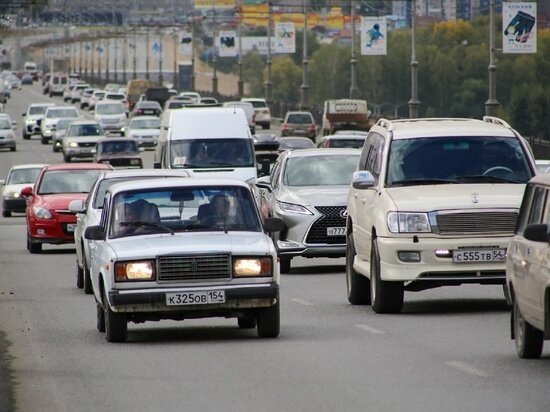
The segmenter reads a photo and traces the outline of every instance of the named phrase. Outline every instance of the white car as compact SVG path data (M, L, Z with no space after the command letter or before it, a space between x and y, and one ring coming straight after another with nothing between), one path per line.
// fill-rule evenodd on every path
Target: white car
M46 164L20 164L12 167L8 173L6 180L0 180L0 185L4 185L2 192L2 217L11 217L12 213L25 213L26 203L25 198L21 196L21 191L24 187L33 186L40 171Z
M135 139L140 147L148 148L154 148L157 144L160 132L161 120L155 116L137 116L139 117L131 118L125 130L125 136L131 138Z
M71 100L73 90L76 85L77 84L70 84L66 87L64 88L62 96L63 96L63 101L66 102Z
M80 102L81 100L81 95L83 91L90 88L90 85L85 83L78 83L73 86L73 88L71 92L71 99L70 99L72 103Z
M190 91L183 91L185 92L180 92L178 96L180 97L189 98L193 104L198 104L200 101L201 97L199 93Z
M517 355L521 358L539 358L542 353L544 341L550 339L550 250L549 241L548 198L550 190L550 177L547 173L532 178L526 188L519 216L519 222L514 235L510 242L506 259L506 279L507 285L513 305L511 324L511 336L515 341Z
M40 134L40 123L44 117L47 108L56 105L53 103L31 103L28 107L26 113L22 114L25 119L22 135L23 139L28 140L34 134Z
M241 101L250 102L254 107L256 115L255 118L255 123L260 126L264 129L270 129L271 121L271 114L270 109L265 99L261 98L241 98Z
M11 152L16 152L16 145L15 127L8 116L0 116L0 149L9 148Z
M90 104L90 100L93 94L93 93L97 90L90 87L82 91L80 103L80 109L88 108Z
M250 130L253 135L255 134L255 121L256 113L254 107L251 102L235 101L231 101L222 103L222 107L231 107L238 108L242 109L245 113Z
M58 122L60 118L78 118L79 114L78 110L72 106L55 106L47 108L40 126L41 128L41 143L44 144L51 142L53 134L56 128Z
M346 234L347 238L346 273L348 301L353 304L371 304L376 313L396 313L402 310L405 291L419 291L435 287L465 284L505 285L505 261L508 245L518 221L518 214L526 184L535 175L535 163L527 141L503 120L487 116L482 119L441 119L433 118L390 121L382 118L370 129L348 194Z
M120 183L111 187L107 191L99 225L87 227L84 237L96 242L92 254L91 272L92 286L97 308L97 329L105 333L108 342L124 342L127 338L127 323L163 319L182 320L188 318L221 317L236 317L240 328L256 327L260 337L278 337L280 328L279 270L275 248L267 232L279 231L284 227L279 219L267 219L262 223L252 192L246 183L230 179L182 178L160 180L155 179Z
M89 99L88 104L88 108L90 111L94 110L96 105L99 101L103 100L106 93L104 90L95 90Z
M107 100L103 100L96 103L94 113L94 118L99 122L106 133L111 132L118 133L123 136L127 121L127 117L125 105L119 101Z
M105 194L108 189L114 184L122 182L143 179L147 179L169 177L189 177L190 173L184 170L178 171L147 169L139 170L124 170L108 171L102 172L94 184L86 201L80 200L72 201L69 205L68 210L77 215L77 221L74 233L77 261L76 259L77 269L76 284L78 288L83 288L86 294L91 294L92 292L90 273L90 246L91 242L83 237L83 233L87 227L98 225L100 220Z

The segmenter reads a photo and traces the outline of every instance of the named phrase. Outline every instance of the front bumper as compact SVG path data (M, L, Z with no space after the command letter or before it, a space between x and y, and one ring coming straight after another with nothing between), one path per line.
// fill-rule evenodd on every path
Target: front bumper
M8 140L0 139L0 148L15 148L16 146L16 141L12 139Z
M281 247L281 243L277 242L277 252L278 256L292 257L299 256L310 258L322 257L333 258L345 257L346 253L346 245L307 245L297 244L296 247Z
M72 225L76 226L76 216L68 215L61 220L54 219L50 220L35 220L30 226L29 230L34 243L44 243L57 244L74 243L74 231L68 230L68 225Z
M94 150L90 148L91 149L65 149L63 152L65 156L73 158L93 158L95 153L91 150Z
M26 205L26 199L22 197L18 197L20 198L3 198L2 205L4 211L20 213L25 213Z
M211 311L218 313L226 311L236 311L244 309L250 309L273 306L279 295L279 285L274 282L269 283L255 284L224 285L203 287L198 286L190 287L168 287L156 289L139 289L109 290L108 295L109 305L117 312L133 313L178 312L199 312L203 313ZM170 293L196 292L198 291L225 291L226 303L199 305L166 305L166 295Z
M443 283L447 282L460 281L475 283L505 283L505 262L485 262L457 263L453 262L452 256L444 257L436 256L436 250L440 252L446 250L496 248L507 248L510 237L456 238L449 239L439 238L427 238L419 237L417 242L413 242L413 236L396 238L377 237L380 260L381 280L394 281L438 281ZM398 251L415 252L420 252L420 262L404 262L399 259Z

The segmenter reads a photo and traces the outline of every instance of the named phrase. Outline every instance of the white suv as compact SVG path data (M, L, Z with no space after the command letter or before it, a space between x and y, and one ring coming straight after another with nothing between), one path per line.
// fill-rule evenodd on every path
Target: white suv
M468 283L505 285L505 260L508 243L514 231L525 185L535 173L535 163L527 141L505 122L495 117L484 117L482 121L470 119L418 119L391 121L381 119L370 129L348 196L346 271L348 301L353 304L372 304L373 310L379 313L397 313L402 309L405 290L416 291L442 286Z
M271 121L271 114L270 109L265 99L261 98L242 98L241 101L248 102L252 104L254 108L255 112L255 123L260 126L264 129L270 129Z

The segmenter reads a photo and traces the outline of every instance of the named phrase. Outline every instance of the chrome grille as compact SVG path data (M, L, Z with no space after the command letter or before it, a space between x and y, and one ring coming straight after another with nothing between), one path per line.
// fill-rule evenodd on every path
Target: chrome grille
M184 281L211 280L230 279L231 273L231 260L229 255L193 255L191 256L162 256L158 258L158 266L159 270L158 277L159 281Z
M96 146L96 143L94 142L79 142L78 145L79 148L92 148Z
M345 211L347 206L317 206L314 208L324 215L321 218L314 222L309 231L306 238L306 244L345 244L346 242L345 236L327 236L327 227L346 227L346 218L341 216L341 212Z
M436 217L438 233L445 235L466 234L473 234L477 233L482 234L490 233L495 234L511 234L514 232L519 213L510 211L504 212L493 211L489 212L466 212L438 214Z

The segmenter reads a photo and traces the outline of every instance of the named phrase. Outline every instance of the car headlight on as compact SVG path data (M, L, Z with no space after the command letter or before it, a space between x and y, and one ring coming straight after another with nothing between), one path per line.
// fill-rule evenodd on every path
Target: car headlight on
M51 219L52 215L50 211L42 206L36 205L34 206L33 207L33 213L37 219Z
M7 191L2 195L7 198L19 198L21 196L19 192L15 191Z
M429 222L428 213L402 212L389 212L387 216L387 223L389 231L393 233L427 233L431 232L431 227Z
M26 120L25 118L25 123L28 125L35 124L36 122L36 120L28 118Z
M77 142L73 141L69 142L68 143L68 147L73 148L77 148L78 146Z
M132 159L130 163L132 164L130 165L139 165L141 164L141 160L139 159Z
M155 276L155 260L145 260L141 261L119 262L115 263L115 281L147 281L154 280Z
M269 257L247 257L245 258L235 258L233 261L233 277L272 277L272 259Z
M52 129L46 128L45 128L43 132L44 135L51 135L52 133Z
M303 206L295 204L283 202L278 201L277 203L281 211L288 213L304 214L308 215L312 215L313 213L311 212Z

